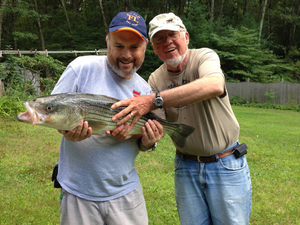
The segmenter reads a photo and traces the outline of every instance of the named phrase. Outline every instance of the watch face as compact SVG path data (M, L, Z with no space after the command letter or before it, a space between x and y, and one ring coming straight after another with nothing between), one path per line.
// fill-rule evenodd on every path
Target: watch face
M155 102L157 106L161 106L163 104L163 100L161 99L156 99Z

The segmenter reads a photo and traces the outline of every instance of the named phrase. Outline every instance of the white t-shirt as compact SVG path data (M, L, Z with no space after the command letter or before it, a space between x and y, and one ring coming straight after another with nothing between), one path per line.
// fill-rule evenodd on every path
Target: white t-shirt
M85 199L93 201L104 201L116 198L124 195L136 189L140 182L134 164L135 159L139 152L139 150L136 139L131 139L121 142L110 136L104 136L92 135L91 137L80 142L67 141L63 136L61 143L59 161L58 180L61 185L67 192ZM138 95L144 95L152 93L151 88L144 79L135 73L131 79L123 79L114 74L108 65L106 56L83 56L77 58L69 64L56 85L52 93L53 94L72 92L76 92L105 95L122 100Z

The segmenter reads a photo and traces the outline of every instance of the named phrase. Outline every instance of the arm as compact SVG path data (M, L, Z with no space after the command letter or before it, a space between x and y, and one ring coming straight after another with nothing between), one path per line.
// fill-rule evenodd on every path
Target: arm
M215 97L222 95L224 92L225 82L224 77L218 74L216 75L211 75L194 81L188 84L183 85L175 88L163 91L160 93L164 101L163 107L166 108L184 105L191 104L199 102ZM158 108L152 103L154 102L155 94L140 96L120 101L112 105L112 110L122 106L128 106L121 111L112 118L113 121L116 121L123 116L125 116L122 120L118 121L118 125L122 124L128 121L131 117L130 112L134 115L134 119L131 125L133 127L141 117L150 111Z

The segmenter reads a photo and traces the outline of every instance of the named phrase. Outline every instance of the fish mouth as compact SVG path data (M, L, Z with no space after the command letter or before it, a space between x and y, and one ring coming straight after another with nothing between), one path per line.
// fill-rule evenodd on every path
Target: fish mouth
M17 117L18 121L27 123L36 124L40 123L41 122L37 114L36 110L32 107L30 105L28 102L24 102L23 104L25 107L27 111L19 114Z

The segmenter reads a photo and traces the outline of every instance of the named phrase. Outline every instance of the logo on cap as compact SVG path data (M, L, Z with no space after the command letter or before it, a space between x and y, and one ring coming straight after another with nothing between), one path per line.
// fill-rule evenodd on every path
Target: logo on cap
M138 24L138 23L137 19L141 18L139 16L135 16L130 14L127 14L128 18L127 21L129 21L127 22L132 21Z

